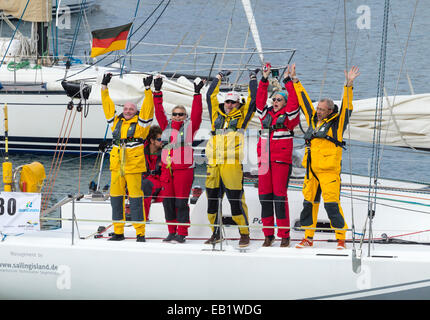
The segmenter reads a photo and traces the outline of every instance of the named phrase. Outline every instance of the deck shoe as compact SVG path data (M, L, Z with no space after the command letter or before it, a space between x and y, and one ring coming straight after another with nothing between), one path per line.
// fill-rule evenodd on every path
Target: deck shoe
M136 242L146 242L145 236L143 235L137 235L136 240Z
M338 239L337 245L337 249L339 250L343 250L347 248L346 247L345 240Z
M312 247L313 245L313 240L308 238L304 238L299 244L296 244L295 248L299 248L299 249L303 248Z
M185 240L186 236L177 234L176 235L173 240L174 242L179 243L185 243L186 239Z
M124 234L116 234L114 233L111 238L108 239L108 241L120 241L125 240Z
M209 239L204 242L204 244L215 244L221 242L220 235L214 233Z
M262 247L268 247L272 246L272 245L275 240L275 236L273 235L269 235L271 236L266 236L264 241Z
M289 247L290 242L290 238L289 237L287 238L282 238L281 241L280 247Z
M248 246L250 242L250 238L248 234L241 234L240 237L239 243L239 247L244 247Z
M164 239L163 238L163 242L171 242L173 239L174 241L174 239L176 235L176 233L169 233L167 237Z

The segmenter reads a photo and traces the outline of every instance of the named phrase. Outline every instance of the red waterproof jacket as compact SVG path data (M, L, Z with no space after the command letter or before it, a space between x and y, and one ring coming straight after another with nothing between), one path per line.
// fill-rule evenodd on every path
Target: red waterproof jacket
M195 94L193 100L191 112L191 116L186 121L178 121L168 120L163 107L163 101L162 92L154 92L154 102L156 119L163 132L162 136L163 142L166 144L163 148L161 158L163 168L182 169L193 167L193 153L192 144L195 133L199 129L202 119L202 98L201 94Z
M275 113L272 106L267 106L266 103L268 96L268 88L269 82L263 78L260 82L258 87L256 101L257 114L262 125L261 135L258 142L257 149L259 163L277 162L281 162L291 164L292 160L293 138L293 130L300 122L298 99L292 81L287 81L285 87L288 93L288 97L287 104L282 109Z

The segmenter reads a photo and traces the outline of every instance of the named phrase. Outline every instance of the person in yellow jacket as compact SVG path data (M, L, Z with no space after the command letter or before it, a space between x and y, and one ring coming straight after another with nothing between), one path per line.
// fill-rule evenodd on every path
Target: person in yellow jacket
M111 100L107 86L111 79L112 74L108 73L103 76L101 92L102 103L105 116L112 130L112 149L110 153L110 163L111 179L110 194L112 210L112 220L117 221L124 221L124 200L127 188L129 197L131 220L136 222L145 220L143 201L143 192L141 187L142 173L146 171L146 167L144 151L144 140L148 134L153 119L154 111L153 95L150 86L152 82L152 76L147 77L143 80L145 87L145 94L142 106L139 113L135 104L130 102L125 103L123 107L123 112L119 115L116 114L114 102ZM117 241L124 240L124 222L113 222L114 234L109 240ZM141 223L134 223L133 225L136 231L137 242L145 242L145 224Z
M340 202L340 191L341 181L340 177L341 169L342 151L344 146L343 135L353 110L353 82L360 73L358 67L353 66L348 72L345 71L346 84L343 91L342 103L339 111L332 100L327 98L319 100L316 111L306 91L296 76L295 67L292 76L300 107L304 114L309 128L305 134L306 151L302 164L306 169L303 187L303 194L304 198L303 207L300 217L301 226L306 227L304 239L295 248L312 247L321 195L323 197L325 209L330 220L331 226L335 231L337 242L337 249L345 249L345 231L348 227L346 223Z
M234 91L226 93L224 103L220 104L217 98L222 78L228 75L231 71L221 71L211 84L207 92L207 99L208 109L211 120L212 138L208 141L205 151L208 161L207 167L206 190L208 201L208 207L207 211L210 224L218 224L218 210L219 200L226 193L231 209L232 219L239 227L240 238L239 243L240 247L248 246L250 241L249 235L248 210L245 201L243 186L243 170L242 166L244 141L244 131L247 127L256 110L256 97L257 87L256 72L252 71L248 91L248 98L243 104L238 93ZM221 241L220 230L212 227L213 235L204 243L211 244Z

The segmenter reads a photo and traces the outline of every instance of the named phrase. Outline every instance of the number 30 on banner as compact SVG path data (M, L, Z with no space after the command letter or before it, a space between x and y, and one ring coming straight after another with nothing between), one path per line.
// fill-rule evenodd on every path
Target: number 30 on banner
M17 206L16 205L16 199L14 198L9 198L5 204L5 198L0 197L0 215L2 215L6 213L9 215L15 215Z

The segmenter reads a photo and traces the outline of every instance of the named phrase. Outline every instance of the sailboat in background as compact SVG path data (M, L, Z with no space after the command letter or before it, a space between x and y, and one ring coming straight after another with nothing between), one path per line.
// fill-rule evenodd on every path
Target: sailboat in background
M43 125L42 119L56 119L59 124L71 99L65 94L61 83L63 79L78 86L82 83L92 88L90 95L85 104L87 108L81 137L80 129L76 124L71 130L65 153L97 153L100 142L106 138L106 126L100 106L101 101L99 86L103 74L108 71L121 77L115 77L111 84L111 95L118 106L130 99L139 105L143 97L142 78L149 73L158 73L158 70L128 70L120 59L109 66L103 67L96 61L87 58L85 63L73 57L73 52L61 57L58 52L56 38L58 30L55 26L57 21L48 13L53 10L50 1L31 1L26 8L27 0L20 0L19 10L9 11L9 15L13 13L16 18L32 22L31 37L26 37L17 30L13 38L0 38L0 55L3 61L0 71L0 103L7 103L10 107L10 152L36 152L53 153L57 143L60 127ZM430 118L430 113L426 107L430 104L430 94L392 96L384 98L384 119L383 127L386 145L428 149L427 143L430 139L430 129L426 124ZM355 111L350 123L352 140L372 143L373 128L372 123L375 98L354 100ZM165 72L165 107L168 112L175 104L191 105L193 90L191 79L194 75L169 74ZM249 0L241 0L248 22L250 32L254 40L255 48L245 48L242 52L245 58L257 56L259 65L264 59L264 55L276 52L283 52L290 55L287 64L291 61L296 49L263 50L253 12ZM227 47L210 54L196 46L193 54L212 57L209 61L215 62L217 56L233 54ZM246 96L246 86L241 87L229 80L222 86L222 92L230 89L234 86ZM204 128L198 134L197 144L204 146L202 142L208 131ZM91 5L91 1L81 0L82 11ZM213 63L210 73L204 77L211 77L219 67ZM255 118L250 124L250 128L259 128L259 121ZM71 4L64 1L55 2L61 7ZM279 90L279 83L273 83L272 90ZM242 74L246 66L245 62L237 72ZM303 132L297 127L294 132L299 137ZM9 2L0 0L0 9L7 10L2 4ZM281 73L278 78L282 77L282 69L286 66L278 66ZM38 11L31 6L38 3ZM209 119L208 115L204 114L204 119ZM306 128L306 124L302 121L302 127ZM7 22L8 18L2 17ZM25 119L21 115L26 114Z

